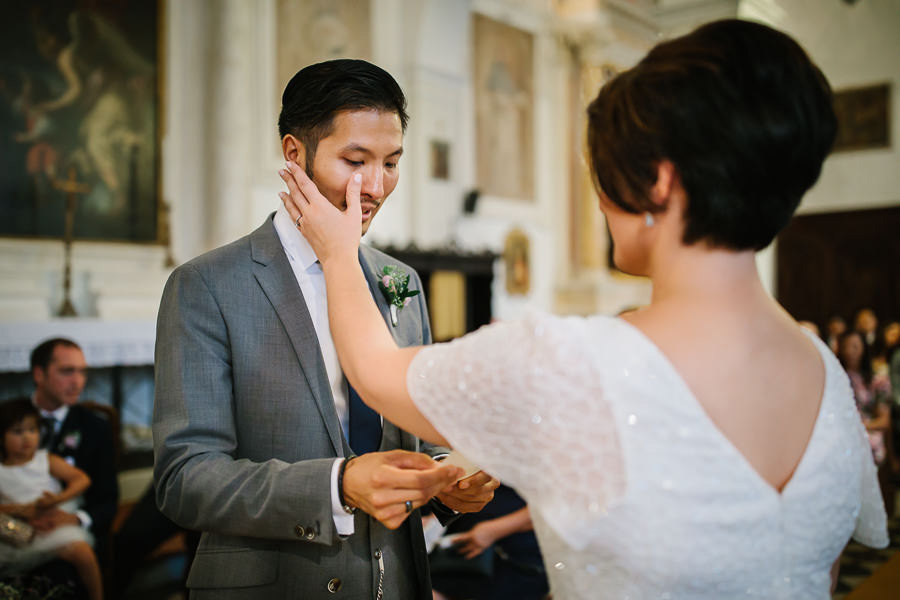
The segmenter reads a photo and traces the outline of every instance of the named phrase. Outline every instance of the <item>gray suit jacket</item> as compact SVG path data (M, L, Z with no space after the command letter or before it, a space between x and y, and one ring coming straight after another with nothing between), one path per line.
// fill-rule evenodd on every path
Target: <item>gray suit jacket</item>
M393 532L358 510L355 517L355 534L344 539L337 535L332 517L330 479L334 458L351 454L338 420L313 323L270 216L262 226L246 237L187 262L172 273L163 294L157 327L154 426L156 494L160 509L179 525L204 532L188 580L193 598L240 599L305 598L375 598L382 583L385 598L432 598L419 511ZM425 300L420 293L399 314L399 326L389 328L400 346L431 342ZM410 289L422 289L415 271L382 253L362 245L359 257L381 312L389 323L389 308L376 285L383 266L394 263L411 273ZM385 421L382 449L420 450L418 439Z

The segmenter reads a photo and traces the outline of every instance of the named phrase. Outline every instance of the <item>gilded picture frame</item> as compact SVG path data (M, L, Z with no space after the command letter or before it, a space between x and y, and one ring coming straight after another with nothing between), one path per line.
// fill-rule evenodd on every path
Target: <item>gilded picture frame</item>
M0 28L0 118L3 122L0 153L0 237L58 238L64 235L67 210L72 218L72 238L78 240L160 243L163 232L159 226L162 205L160 183L160 153L162 126L162 3L157 0L122 4L97 3L79 0L62 5L51 0L4 3Z

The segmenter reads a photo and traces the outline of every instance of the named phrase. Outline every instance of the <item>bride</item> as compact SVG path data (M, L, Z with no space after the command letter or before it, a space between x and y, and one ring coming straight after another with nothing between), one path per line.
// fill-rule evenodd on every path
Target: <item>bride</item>
M710 23L685 36L657 45L639 64L606 84L588 109L588 147L600 204L615 241L615 261L619 269L652 278L651 305L620 318L535 315L520 321L492 325L453 342L422 348L397 348L373 301L358 262L360 173L347 186L347 210L339 211L326 201L298 166L292 164L285 204L322 263L327 285L330 323L345 374L367 403L399 426L432 442L448 444L520 492L530 505L555 598L827 598L839 557L850 537L875 548L887 545L886 522L871 456L846 375L826 345L805 333L765 291L756 272L754 252L767 246L789 220L804 193L816 182L836 131L830 89L823 75L791 38L762 25L733 20ZM426 500L409 494L415 506Z

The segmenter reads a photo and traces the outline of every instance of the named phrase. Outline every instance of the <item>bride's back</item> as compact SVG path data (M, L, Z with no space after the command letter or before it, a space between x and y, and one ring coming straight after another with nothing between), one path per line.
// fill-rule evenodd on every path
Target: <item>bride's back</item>
M760 290L753 301L739 290L728 290L737 296L732 302L697 302L677 300L625 317L654 343L684 381L697 402L724 436L772 488L780 491L789 480L806 449L820 409L825 385L825 369L819 352L809 337Z

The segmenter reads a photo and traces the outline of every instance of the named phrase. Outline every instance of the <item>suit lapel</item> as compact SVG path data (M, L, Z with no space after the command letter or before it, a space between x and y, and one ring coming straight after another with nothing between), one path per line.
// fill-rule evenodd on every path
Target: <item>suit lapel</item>
M286 332L297 357L300 366L324 423L336 455L344 455L344 445L325 367L315 330L303 296L273 225L270 217L263 225L251 234L250 242L254 276L273 307Z

